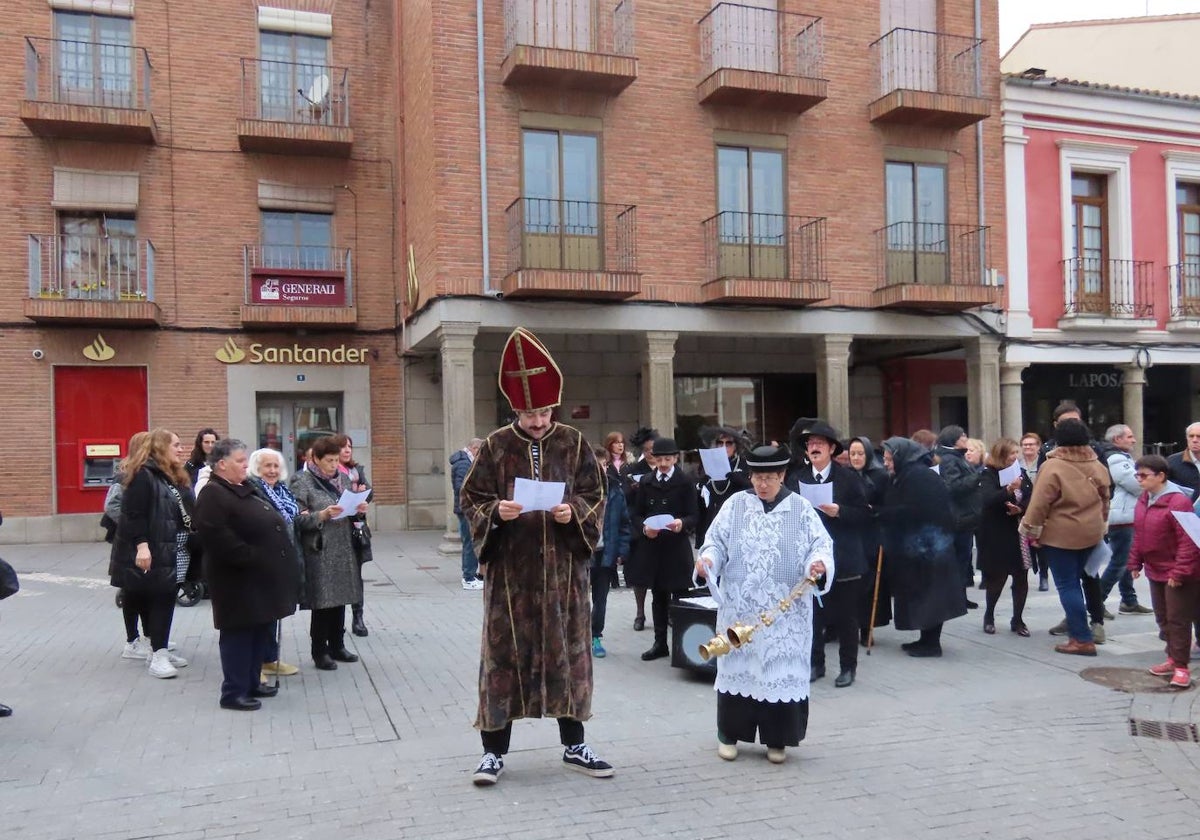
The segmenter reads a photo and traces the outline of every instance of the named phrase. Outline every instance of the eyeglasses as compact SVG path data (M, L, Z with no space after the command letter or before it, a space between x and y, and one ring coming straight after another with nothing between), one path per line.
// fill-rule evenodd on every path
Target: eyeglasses
M1154 476L1158 475L1158 473L1135 472L1135 480L1142 481Z

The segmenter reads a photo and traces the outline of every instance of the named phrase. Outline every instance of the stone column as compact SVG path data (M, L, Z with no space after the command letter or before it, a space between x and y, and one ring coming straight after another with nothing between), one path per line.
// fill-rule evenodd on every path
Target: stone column
M674 367L675 344L678 336L677 332L649 331L645 335L646 349L642 367L642 389L641 400L646 422L664 436L673 436L675 420Z
M455 450L462 448L476 433L474 381L474 358L475 342L479 327L478 322L444 322L439 326L438 335L441 360L441 380L443 411L443 465ZM457 519L453 511L453 491L449 479L445 482L446 516L446 531L439 547L439 554L452 555L462 552Z
M982 439L988 445L999 437L1001 428L1000 405L1000 379L999 338L989 335L981 335L965 340L964 346L966 353L968 388L968 435Z
M1131 428L1137 441L1136 454L1145 451L1140 448L1147 442L1143 440L1144 420L1144 393L1146 382L1146 369L1136 364L1119 365L1122 375L1123 403L1123 423ZM1105 430L1097 429L1092 432L1101 436Z
M827 421L842 435L850 435L848 366L850 349L853 339L852 335L826 335L814 337L813 342L816 367L817 389L817 415Z
M1022 373L1029 363L1004 363L1000 367L1001 434L1019 442L1023 432Z

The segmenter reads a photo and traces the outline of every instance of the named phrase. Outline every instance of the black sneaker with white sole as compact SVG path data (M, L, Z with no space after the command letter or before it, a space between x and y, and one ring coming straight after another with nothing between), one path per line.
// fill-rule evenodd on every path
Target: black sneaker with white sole
M471 779L476 786L488 786L495 785L504 768L502 757L490 752L484 754Z
M564 765L571 769L593 777L602 778L610 777L615 773L612 766L598 757L587 744L580 744L565 748L563 759Z

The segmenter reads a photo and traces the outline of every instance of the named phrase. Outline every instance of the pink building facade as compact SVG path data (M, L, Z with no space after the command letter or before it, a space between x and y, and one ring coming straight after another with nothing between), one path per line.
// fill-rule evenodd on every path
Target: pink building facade
M1146 451L1179 451L1187 424L1197 418L1200 351L1200 99L1047 78L1033 74L1005 79L1002 116L1006 175L1008 242L1008 305L1001 373L1002 429L1009 436L1032 430L1048 434L1052 409L1062 399L1075 399L1097 438L1112 424L1130 424Z

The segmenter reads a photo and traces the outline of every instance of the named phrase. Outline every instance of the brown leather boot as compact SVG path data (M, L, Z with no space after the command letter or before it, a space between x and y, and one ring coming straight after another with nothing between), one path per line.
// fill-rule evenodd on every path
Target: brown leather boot
M1092 642L1084 642L1071 638L1066 644L1055 645L1055 650L1060 653L1072 655L1091 656L1097 656L1096 645Z

